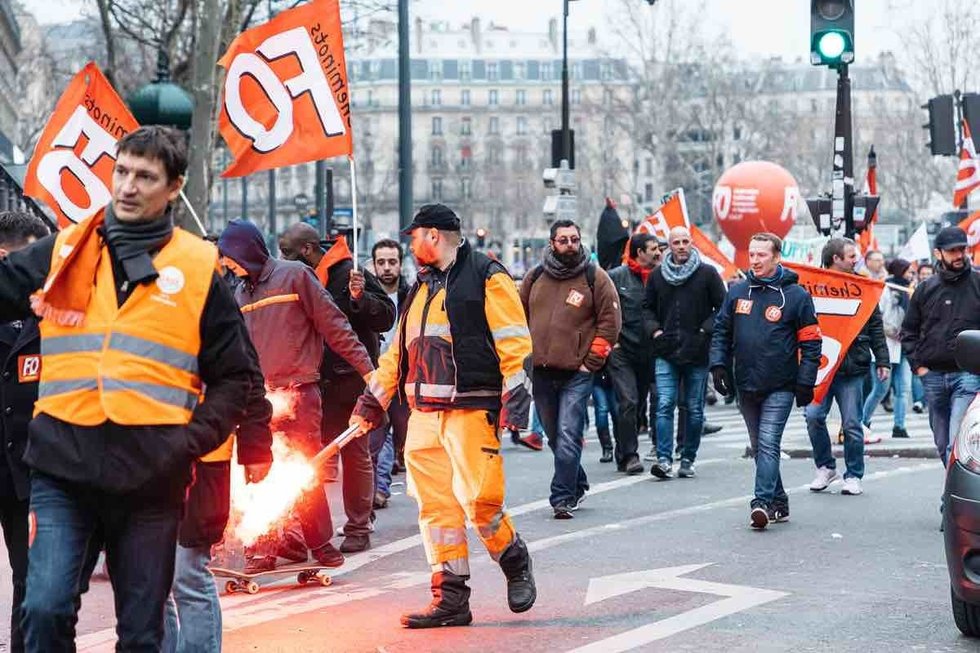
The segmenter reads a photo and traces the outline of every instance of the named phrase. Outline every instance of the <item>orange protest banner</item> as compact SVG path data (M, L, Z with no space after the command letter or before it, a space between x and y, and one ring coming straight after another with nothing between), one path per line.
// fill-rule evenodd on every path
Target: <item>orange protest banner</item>
M58 102L39 139L27 168L24 185L25 194L45 202L56 213L59 227L81 221L102 209L111 201L112 176L118 140L140 126L94 62L89 62L69 83Z
M272 20L239 35L219 62L227 71L219 118L219 130L234 157L232 164L221 175L225 177L237 177L259 171L353 153L350 92L345 59L338 0L314 0L279 14Z
M799 282L812 296L822 337L821 365L818 371L813 402L823 401L837 370L849 348L872 314L884 289L884 283L861 276L798 264L784 262L785 266L791 269L799 275Z
M661 207L652 215L647 217L637 228L636 233L649 233L656 236L662 240L667 240L670 229L679 226L688 227L690 223L683 189L679 188L671 192Z
M703 232L695 226L691 224L690 229L692 240L692 244L697 248L705 262L713 266L719 273L723 280L728 280L737 278L741 275L740 271Z
M957 225L966 232L969 244L972 251L972 260L974 266L980 265L980 211L975 211Z

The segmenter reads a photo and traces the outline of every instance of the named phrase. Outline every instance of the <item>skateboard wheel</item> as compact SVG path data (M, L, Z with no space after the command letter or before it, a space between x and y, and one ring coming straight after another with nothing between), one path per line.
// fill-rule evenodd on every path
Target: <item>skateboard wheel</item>
M225 592L230 594L235 592L238 590L238 586L236 582L230 580L225 583Z
M254 594L258 593L259 589L259 585L254 581L250 581L245 587L248 594Z
M301 585L307 584L310 579L309 573L305 572L300 572L297 577L297 582Z
M332 585L332 577L325 575L319 575L318 579L321 585L325 587Z

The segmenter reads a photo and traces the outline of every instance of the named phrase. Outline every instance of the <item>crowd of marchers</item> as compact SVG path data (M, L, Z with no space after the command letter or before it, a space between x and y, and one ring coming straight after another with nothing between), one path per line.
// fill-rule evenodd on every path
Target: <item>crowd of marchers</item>
M325 240L309 224L295 224L280 234L277 258L254 223L234 220L209 243L175 226L172 209L187 171L186 142L171 130L145 126L119 140L111 203L104 211L54 234L32 213L0 213L0 412L5 458L0 467L0 518L13 575L11 651L72 650L78 609L102 553L114 591L120 651L220 651L221 609L210 567L229 520L233 453L258 492L273 463L273 432L281 432L288 446L310 459L345 431L358 432L275 528L247 548L243 572L267 573L294 561L331 569L370 547L378 513L390 503L392 477L404 473L408 492L418 504L418 524L431 578L431 603L400 617L408 629L471 624L467 521L506 579L508 608L517 614L530 610L537 598L531 555L505 507L502 432L519 445L554 454L550 501L556 519L571 519L590 489L582 459L590 401L603 462L630 476L648 471L658 479L695 479L707 401L737 402L749 434L757 471L748 522L758 529L790 518L779 468L781 435L794 405L804 407L817 470L811 489L820 492L839 479L826 420L832 401L840 407L845 457L842 494L861 495L865 443L877 405L889 394L896 437L905 437L905 406L925 407L943 460L980 378L957 370L951 342L961 330L980 328L980 275L971 269L963 230L946 228L935 238L935 267L882 258L877 252L865 255L861 272L888 281L880 302L845 356L824 399L812 402L823 343L813 300L781 258L781 240L768 232L753 236L745 278L724 281L694 246L687 228L631 237L620 255L601 261L590 254L574 221L554 221L541 262L517 281L498 260L471 246L453 209L440 204L422 206L404 233L419 271L413 280L402 275L403 245L390 238L373 243L366 265L356 260L343 237ZM823 249L823 267L854 274L860 259L854 242L834 237ZM335 531L324 483L339 483L346 523ZM292 410L275 412L268 397L286 392ZM652 448L642 459L639 438L649 431Z

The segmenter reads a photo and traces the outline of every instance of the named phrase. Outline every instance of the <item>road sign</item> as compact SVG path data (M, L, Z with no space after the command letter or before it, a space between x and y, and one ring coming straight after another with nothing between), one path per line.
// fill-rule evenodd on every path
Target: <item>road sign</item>
M687 578L683 576L708 566L713 563L704 563L624 573L590 579L585 606L607 599L648 588L704 593L727 597L722 600L606 638L576 649L570 653L613 653L630 650L710 622L788 596L785 592Z

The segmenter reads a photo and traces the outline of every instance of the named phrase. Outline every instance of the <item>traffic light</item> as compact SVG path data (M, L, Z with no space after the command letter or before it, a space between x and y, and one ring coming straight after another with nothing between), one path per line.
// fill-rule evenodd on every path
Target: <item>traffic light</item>
M811 64L816 65L825 65L836 68L843 64L848 64L854 62L854 11L853 0L811 0Z
M962 101L963 115L970 127L971 134L976 133L974 137L975 142L980 142L980 94L974 93L967 93L962 96Z
M922 126L929 130L930 141L927 145L933 155L958 156L954 114L954 100L952 95L941 95L931 99L922 108L927 109L929 114L929 123Z

